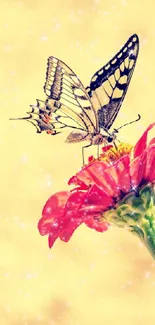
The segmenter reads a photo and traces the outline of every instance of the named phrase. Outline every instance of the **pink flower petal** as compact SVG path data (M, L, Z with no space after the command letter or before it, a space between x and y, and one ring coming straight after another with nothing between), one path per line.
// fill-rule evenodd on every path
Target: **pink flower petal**
M152 123L146 130L143 134L142 136L137 143L134 148L134 153L133 151L134 157L135 158L142 154L146 148L147 146L147 139L148 133L155 125L155 123Z
M69 185L75 185L80 187L77 189L86 190L90 187L87 185L82 181L75 176L73 176L69 179L68 184Z
M116 186L114 187L114 191L115 191L113 196L115 197L119 197L120 193L120 191L122 191L126 193L130 190L131 186L130 173L130 157L129 155L125 155L118 160L106 170L105 169L105 174L110 175L115 181Z
M149 148L150 146L155 144L155 136L151 141L150 139Z
M146 166L147 156L145 151L144 154L140 156L139 156L132 161L130 166L131 184L133 189L135 189L139 186L143 179L145 179L145 174Z
M68 212L66 216L65 222L63 222L61 231L59 236L62 241L68 242L71 237L76 229L81 225L84 221L82 217L80 219L78 216L77 211L74 211L71 218L68 216Z
M145 173L145 179L149 182L154 182L155 180L155 146L152 145L147 151L147 161Z
M84 192L77 191L73 193L63 192L57 193L50 198L47 202L43 210L43 216L40 220L38 224L39 231L43 235L49 234L49 247L51 248L58 237L62 240L67 242L70 238L75 230L84 220L83 216L79 217L78 214L78 210L82 204L83 200L87 193Z
M130 191L131 187L130 170L130 157L129 155L125 155L117 161L115 165L116 169L117 177L118 181L117 182L118 187L122 192L126 193Z
M107 229L108 231L109 225L107 222L98 222L100 221L93 219L95 218L91 218L87 220L86 219L85 223L88 227L93 229L99 232L105 232Z
M90 219L94 218L94 216L97 217L99 216L110 207L114 206L114 202L112 198L100 188L97 187L97 185L92 185L92 186L87 193L83 201L83 203L76 213L78 218L82 218L83 222L87 223L88 220L88 224Z
M105 171L108 166L108 164L107 162L99 161L94 161L94 162L85 167L79 172L76 175L78 179L79 179L88 185L92 185L95 184L99 187L103 189L106 193L112 196L114 194L116 186L116 184L112 177L108 174L105 175Z
M102 211L104 211L114 203L112 197L106 193L103 189L99 188L95 183L88 191L86 196L85 197L83 201L83 203L81 207L82 209L85 206L89 206L91 207L93 205L102 206Z
M63 218L59 220L58 221L57 227L55 227L54 223L52 224L49 232L49 247L51 248L53 245L56 239L59 238L63 241L68 242L74 232L79 226L83 221L83 219L78 218L77 211L75 210L71 210L73 211L67 211Z
M65 209L65 205L67 201L71 194L70 192L64 191L63 192L59 192L51 196L46 203L43 209L42 213L42 217L39 221L38 224L38 228L41 235L45 235L48 234L51 228L51 224L52 222L56 224L57 224L57 220L62 217L63 217Z
M84 222L91 228L93 228L99 231L103 231L107 230L107 222L102 224L94 220L94 215L100 215L102 211L106 210L107 206L111 206L113 202L112 198L108 195L102 190L95 185L94 185L86 192L77 192L72 194L69 199L66 205L66 212L64 220L62 224L62 228L60 236L60 239L64 241L68 241L71 237L74 231ZM76 204L76 207L73 206Z
M76 192L71 195L68 200L65 211L66 211L65 215L61 223L61 229L59 233L60 239L64 241L68 241L71 237L74 231L84 222L91 228L93 228L101 232L107 230L107 222L102 224L94 220L94 215L100 215L102 211L106 210L107 206L111 206L113 202L112 198L109 196L102 190L95 185L93 185L89 191L85 192Z
M55 229L53 224L52 223L51 228L49 232L48 240L49 248L51 248L54 244L56 240L59 236L59 227L60 227L58 223L57 229L55 226Z

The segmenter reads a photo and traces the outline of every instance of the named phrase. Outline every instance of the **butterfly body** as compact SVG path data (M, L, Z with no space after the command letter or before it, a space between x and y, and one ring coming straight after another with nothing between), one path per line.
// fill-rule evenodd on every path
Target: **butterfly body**
M46 75L46 79L44 87L44 91L46 95L46 101L37 100L37 105L31 105L31 111L28 116L20 119L25 119L35 125L39 134L45 131L49 134L54 135L61 133L63 129L70 128L73 130L68 136L65 142L72 143L88 140L91 145L98 145L105 142L112 142L116 137L117 129L110 133L109 131L120 109L129 85L135 66L139 50L139 41L138 37L135 33L128 40L122 48L108 63L95 73L91 79L89 86L85 88L81 81L69 66L62 61L52 56L48 58ZM105 131L106 135L102 134Z
M72 131L68 136L65 142L70 143L77 143L83 141L89 141L91 145L99 145L103 143L110 142L114 141L116 138L115 132L111 133L110 136L104 135L99 132L100 133L89 134L86 132L82 132Z

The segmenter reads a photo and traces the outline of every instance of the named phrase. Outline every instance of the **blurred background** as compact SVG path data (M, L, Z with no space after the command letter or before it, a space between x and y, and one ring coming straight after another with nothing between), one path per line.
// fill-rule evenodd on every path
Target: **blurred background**
M9 121L9 118L24 116L29 109L29 104L36 104L36 98L45 99L43 88L45 77L47 58L53 55L63 60L76 72L86 87L92 75L112 58L134 32L140 37L140 49L138 61L123 105L114 125L115 128L136 118L139 112L142 117L140 121L121 130L118 139L134 144L148 125L155 119L154 107L155 61L155 25L154 16L155 4L153 0L142 1L126 0L61 0L54 1L32 0L0 0L0 26L1 64L0 88L1 98L0 113L0 155L1 159L0 178L1 183L0 198L0 325L7 325L109 325L116 324L155 325L155 263L150 255L137 238L121 229L112 228L102 235L82 225L76 232L68 244L57 241L52 249L48 248L47 237L40 237L37 228L37 223L41 215L42 208L49 196L58 191L67 189L67 180L81 168L81 144L65 144L66 133L55 137L46 134L37 134L35 129L31 124L24 121ZM95 153L94 148L89 148L87 155Z

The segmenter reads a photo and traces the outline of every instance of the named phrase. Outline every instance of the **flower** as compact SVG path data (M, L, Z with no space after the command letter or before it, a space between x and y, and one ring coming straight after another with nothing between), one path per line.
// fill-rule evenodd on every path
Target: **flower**
M42 212L42 217L39 221L38 228L41 235L49 235L49 247L52 247L57 238L67 242L80 224L84 223L89 227L101 232L106 231L110 225L124 227L133 233L137 234L140 238L150 250L155 258L155 170L155 137L147 144L149 131L155 126L155 122L148 127L134 147L126 144L120 144L117 149L112 145L104 147L102 153L98 159L90 156L88 164L84 166L78 173L69 180L68 184L76 186L72 190L68 191L59 192L51 196L46 203ZM150 246L153 242L154 247Z

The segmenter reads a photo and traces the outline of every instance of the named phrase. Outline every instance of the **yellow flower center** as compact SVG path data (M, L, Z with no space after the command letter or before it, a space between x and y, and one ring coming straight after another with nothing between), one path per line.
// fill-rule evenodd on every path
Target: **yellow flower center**
M102 148L102 152L98 158L96 160L94 157L90 157L89 161L90 163L94 161L105 161L110 164L115 162L123 156L130 153L133 147L132 145L125 143L120 143L117 147L111 146L104 147ZM108 148L109 147L111 148Z
M100 161L104 160L105 162L105 160L110 163L112 163L116 161L122 157L123 156L130 153L133 147L132 145L124 143L122 143L117 146L118 147L113 147L111 148L107 151L102 153L99 158ZM103 149L104 151L104 148Z

